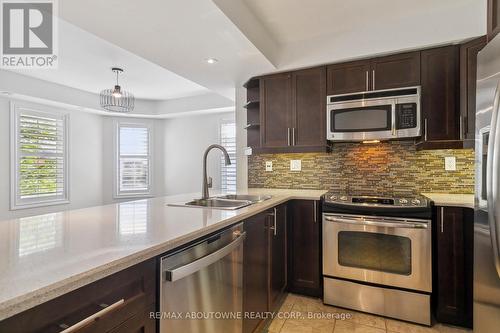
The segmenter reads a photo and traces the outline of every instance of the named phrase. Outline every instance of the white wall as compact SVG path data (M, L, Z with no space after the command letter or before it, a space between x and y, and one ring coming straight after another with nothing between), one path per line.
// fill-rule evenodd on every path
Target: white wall
M9 99L0 97L0 220L5 219L40 214L62 210L79 208L102 204L102 141L102 117L92 114L69 110L69 157L70 203L66 204L10 211L10 112Z
M166 195L170 195L182 193L201 192L202 180L202 160L205 149L211 144L220 142L219 126L222 120L229 119L234 119L234 112L225 113L202 115L170 119L166 119L164 129L164 162L165 173L164 184L164 191ZM208 175L213 178L213 189L220 188L220 163L222 154L218 149L210 152L207 163Z

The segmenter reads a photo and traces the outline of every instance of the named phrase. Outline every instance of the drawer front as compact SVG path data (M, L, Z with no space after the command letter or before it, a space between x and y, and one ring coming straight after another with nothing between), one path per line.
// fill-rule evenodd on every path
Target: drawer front
M95 318L80 326L79 332L106 332L116 327L136 314L142 311L151 304L156 305L156 262L154 258L150 260L136 265L73 291L0 322L0 332L22 333L37 332L60 332L65 328L70 327L88 318Z

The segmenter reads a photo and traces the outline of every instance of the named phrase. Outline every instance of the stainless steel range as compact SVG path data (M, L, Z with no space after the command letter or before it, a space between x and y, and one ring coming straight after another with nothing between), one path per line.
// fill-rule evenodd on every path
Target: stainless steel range
M432 286L431 228L432 202L424 197L387 197L357 196L335 193L328 193L323 196L323 258L324 302L333 305L424 324L431 325L430 295Z

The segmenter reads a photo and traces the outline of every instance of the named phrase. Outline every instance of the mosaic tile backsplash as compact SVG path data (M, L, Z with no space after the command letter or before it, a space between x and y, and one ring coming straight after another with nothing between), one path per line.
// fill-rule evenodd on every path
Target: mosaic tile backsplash
M248 186L252 188L328 189L343 192L368 195L372 194L383 195L406 194L415 194L423 192L454 193L474 194L474 151L469 149L465 150L440 150L416 151L413 142L399 141L394 141L375 144L337 143L333 145L332 153L271 154L251 155L248 160ZM444 159L447 155L456 157L456 171L444 171ZM291 159L300 159L302 163L302 171L290 171L290 163ZM273 172L265 172L265 161L273 161Z

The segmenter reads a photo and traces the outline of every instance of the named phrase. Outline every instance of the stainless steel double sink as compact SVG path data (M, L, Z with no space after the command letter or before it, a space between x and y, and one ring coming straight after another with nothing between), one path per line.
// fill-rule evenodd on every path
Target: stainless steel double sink
M195 199L186 203L176 204L169 204L169 206L199 207L204 208L210 208L228 210L234 210L238 209L257 203L262 202L271 198L271 196L267 195L263 196L259 195L251 195L229 194L215 197L211 197L207 199Z

